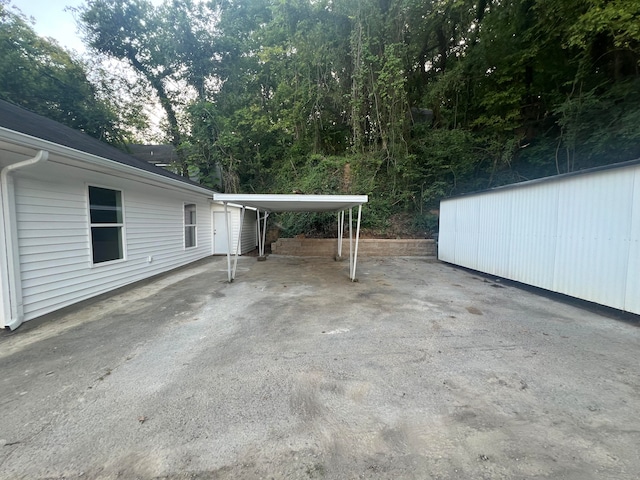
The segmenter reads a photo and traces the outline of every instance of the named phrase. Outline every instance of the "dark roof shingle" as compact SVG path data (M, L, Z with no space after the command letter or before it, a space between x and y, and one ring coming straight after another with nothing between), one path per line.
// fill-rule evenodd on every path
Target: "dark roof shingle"
M134 157L108 144L98 140L84 133L0 99L0 126L12 130L34 137L101 157L108 160L153 173L191 185L209 189L172 172L166 170Z

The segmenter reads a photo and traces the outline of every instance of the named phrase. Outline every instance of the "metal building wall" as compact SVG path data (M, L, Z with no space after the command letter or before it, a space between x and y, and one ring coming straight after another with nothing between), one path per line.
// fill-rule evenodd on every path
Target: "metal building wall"
M440 260L630 312L640 314L640 164L634 163L618 167L557 177L445 200L441 202L438 255Z

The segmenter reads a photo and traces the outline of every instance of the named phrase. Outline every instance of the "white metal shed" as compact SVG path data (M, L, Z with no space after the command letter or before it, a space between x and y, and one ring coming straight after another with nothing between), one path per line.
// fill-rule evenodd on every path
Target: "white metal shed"
M640 315L640 159L633 161L521 183L443 200L440 207L439 259L454 264Z

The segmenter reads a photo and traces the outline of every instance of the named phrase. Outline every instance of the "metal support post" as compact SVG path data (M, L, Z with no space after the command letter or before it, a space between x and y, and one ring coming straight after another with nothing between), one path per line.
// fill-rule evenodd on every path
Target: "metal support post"
M338 248L337 259L340 260L342 259L342 249L344 229L344 211L340 211L339 213L338 211Z
M243 206L241 211L240 224L237 243L233 268L232 277L232 281L235 277L237 266L238 258L240 253L241 247L242 232L246 207Z
M259 208L256 212L257 216L257 230L258 240L259 256L263 256L263 248L262 241L260 217L260 211Z
M351 280L356 282L356 273L357 261L358 251L359 237L361 221L362 205L360 204L358 209L358 213L356 233L356 238L354 258L353 264L353 268Z
M258 225L258 231L259 255L257 259L259 261L265 261L266 259L265 253L266 245L266 240L267 220L269 215L269 211L265 211L262 220L260 217L259 212L257 221ZM261 227L261 221L263 222Z
M267 224L269 213L270 212L266 211L264 216L264 220L262 232L263 237L262 238L262 252L261 254L263 258L265 255L266 236Z
M228 277L228 282L230 283L232 282L231 265L230 257L231 239L232 241L229 222L227 202L224 202L224 206L225 220L226 227L228 240L227 247L227 255Z
M352 271L353 273L353 248L352 225L352 208L350 208L349 211L349 271L350 279L353 280Z

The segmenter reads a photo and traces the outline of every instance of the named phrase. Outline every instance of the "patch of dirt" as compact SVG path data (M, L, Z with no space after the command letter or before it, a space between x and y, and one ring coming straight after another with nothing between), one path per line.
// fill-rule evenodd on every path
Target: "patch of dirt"
M389 219L389 226L385 229L361 229L361 238L399 239L417 239L432 238L431 232L416 229L413 223L413 219L411 215L405 213L393 214Z
M416 229L411 215L405 213L393 214L389 219L387 228L362 228L360 232L360 238L365 239L418 239L433 238L433 234L429 231ZM334 230L329 231L319 230L312 230L295 236L298 238L332 238L335 234ZM348 236L348 221L345 217L345 236ZM272 235L273 241L277 240L277 235Z
M387 226L383 228L361 228L360 234L360 238L367 239L429 239L434 238L434 232L429 230L416 228L413 216L407 213L398 213L389 217ZM322 225L315 229L310 229L295 236L302 238L334 238L336 234L336 228L334 224L329 225ZM267 229L266 241L267 245L276 241L281 235L281 230L276 226L272 226ZM348 215L345 215L345 226L344 235L348 238ZM354 217L354 230L356 220Z

